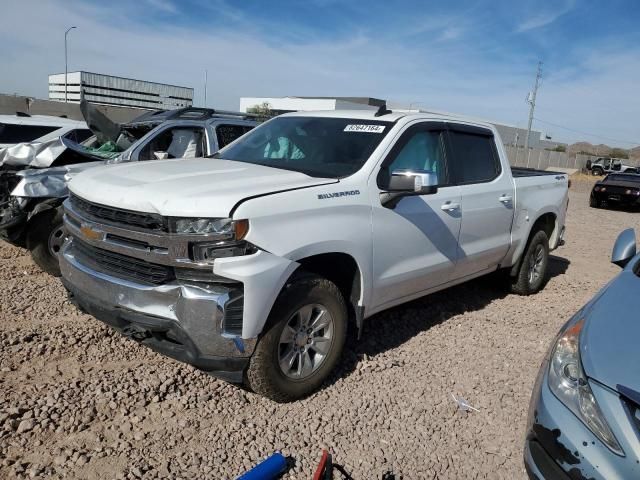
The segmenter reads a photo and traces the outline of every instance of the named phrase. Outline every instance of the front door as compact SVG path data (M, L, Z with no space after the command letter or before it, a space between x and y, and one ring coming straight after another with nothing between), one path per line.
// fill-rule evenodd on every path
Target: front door
M381 166L378 176L372 179L373 185L369 190L372 194L373 211L372 218L374 259L373 310L379 310L401 302L403 298L410 297L447 282L452 274L456 261L461 207L460 188L450 184L447 160L444 147L444 125L432 122L419 122L408 127L402 134ZM381 205L379 194L387 176L392 172L401 169L428 170L437 173L440 185L436 194L403 197L392 209Z

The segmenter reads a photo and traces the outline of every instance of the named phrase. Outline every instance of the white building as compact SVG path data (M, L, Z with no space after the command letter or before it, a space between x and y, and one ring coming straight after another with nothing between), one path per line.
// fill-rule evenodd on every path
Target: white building
M133 107L149 109L176 109L193 105L193 88L176 86L80 71L67 73L67 102L78 103L82 100L97 104ZM49 100L65 101L65 73L49 75Z
M261 106L267 104L272 113L279 114L297 111L338 110L351 109L376 109L386 101L368 97L242 97L240 100L240 111L245 113L249 110L257 106Z

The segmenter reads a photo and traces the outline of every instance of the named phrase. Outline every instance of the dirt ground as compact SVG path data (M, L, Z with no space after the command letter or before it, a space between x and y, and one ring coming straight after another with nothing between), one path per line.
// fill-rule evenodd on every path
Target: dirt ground
M622 228L635 227L640 231L640 213L589 209L588 204L589 181L578 181L572 186L565 245L554 252L549 283L541 294L530 297L509 296L489 277L430 296L379 315L369 321L362 342L349 345L340 368L320 392L301 402L279 405L163 357L117 335L68 303L61 282L38 271L23 250L0 243L0 478L40 477L91 478L234 478L277 449L295 458L295 465L285 478L310 479L324 446L358 480L377 479L390 470L399 478L478 479L525 478L522 449L530 391L543 354L560 326L619 270L608 262L613 242ZM478 412L458 413L450 394L463 396Z

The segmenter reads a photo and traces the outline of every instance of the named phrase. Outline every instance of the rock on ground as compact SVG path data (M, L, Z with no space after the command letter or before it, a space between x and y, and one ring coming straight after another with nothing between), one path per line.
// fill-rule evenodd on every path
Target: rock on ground
M530 392L543 355L559 327L619 270L607 262L615 237L624 227L640 227L638 213L590 209L587 204L590 183L577 182L572 189L565 245L553 253L550 282L542 293L531 297L508 295L491 276L436 294L375 316L367 322L362 342L350 342L340 368L320 392L303 401L281 406L163 357L119 336L68 303L61 282L38 271L25 251L0 242L0 478L62 477L76 479L233 478L276 450L295 457L295 466L285 478L310 479L323 447L357 479L373 479L392 469L401 478L476 479L523 479L522 450ZM463 397L479 411L457 412L451 393Z

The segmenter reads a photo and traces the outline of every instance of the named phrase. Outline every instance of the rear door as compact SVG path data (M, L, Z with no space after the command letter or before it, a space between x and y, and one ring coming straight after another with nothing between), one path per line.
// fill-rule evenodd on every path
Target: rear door
M255 127L252 125L229 122L222 122L215 125L215 136L214 134L215 144L211 144L211 154L231 143Z
M156 128L140 139L134 147L131 156L131 160L136 161L142 161L171 158L194 158L203 156L205 152L206 140L205 135L205 131L202 125L192 122L181 122L161 126Z
M448 148L453 182L460 186L461 202L461 222L459 240L460 248L454 276L457 279L494 269L502 261L511 244L511 229L514 212L515 189L511 173L503 168L492 131L488 129L472 126L450 124L448 135Z
M445 147L445 124L433 122L419 122L408 127L400 136L382 164L377 178L371 179L374 183L371 187L373 243L374 255L373 310L379 310L402 302L404 298L416 295L445 283L449 280L455 266L460 225L460 188L450 183ZM436 194L403 197L394 207L380 205L381 186L385 184L384 176L401 169L433 171L439 175L439 188Z

